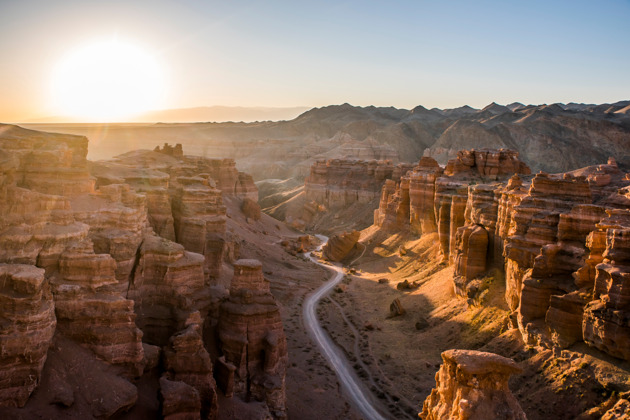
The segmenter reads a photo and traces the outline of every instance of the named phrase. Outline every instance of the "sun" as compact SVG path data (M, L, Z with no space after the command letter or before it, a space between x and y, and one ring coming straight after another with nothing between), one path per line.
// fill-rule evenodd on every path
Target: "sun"
M92 42L67 53L58 63L53 72L52 85L52 94L55 111L64 116L87 121L110 122L121 121L148 110L161 108L165 92L165 83L163 71L157 59L147 50L125 41L116 39Z

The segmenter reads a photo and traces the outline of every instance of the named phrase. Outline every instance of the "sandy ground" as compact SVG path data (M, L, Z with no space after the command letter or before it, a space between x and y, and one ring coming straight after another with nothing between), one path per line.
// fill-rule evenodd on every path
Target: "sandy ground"
M416 418L424 400L435 385L435 375L441 363L441 351L453 348L477 349L494 352L515 359L524 370L523 374L514 376L511 381L511 389L522 405L529 419L599 419L605 407L615 403L619 393L630 391L630 364L610 357L581 343L563 351L556 358L550 350L528 347L523 344L517 330L509 329L508 312L504 302L504 280L498 270L487 273L491 285L490 291L480 306L469 306L465 300L454 295L452 285L452 266L440 262L436 234L421 237L395 235L387 237L370 228L364 230L361 241L367 245L366 254L354 264L355 272L349 272L343 283L320 308L319 315L324 326L352 360L358 373L397 418ZM390 304L397 297L406 311L402 316L391 317ZM416 289L398 290L395 285L404 280L418 284ZM402 244L408 252L401 256L398 249Z

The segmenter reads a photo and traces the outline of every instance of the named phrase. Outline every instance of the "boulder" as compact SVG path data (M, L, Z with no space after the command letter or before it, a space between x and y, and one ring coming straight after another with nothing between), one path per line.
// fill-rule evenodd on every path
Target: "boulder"
M355 247L360 237L360 232L355 230L354 231L346 232L340 235L333 235L324 246L322 250L322 255L327 259L331 261L340 261L346 258Z

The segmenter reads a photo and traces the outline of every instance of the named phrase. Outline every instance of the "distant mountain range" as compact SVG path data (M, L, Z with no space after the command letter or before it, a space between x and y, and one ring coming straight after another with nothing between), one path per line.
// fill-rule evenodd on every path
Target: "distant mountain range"
M361 107L344 104L311 109L290 120L282 121L215 123L211 122L143 124L139 126L108 125L36 124L31 127L41 130L87 135L90 139L90 159L106 158L137 148L152 148L164 142L183 144L185 153L205 155L211 157L231 157L237 159L240 168L254 175L256 179L305 176L314 160L333 158L364 159L391 159L395 161L415 162L423 155L432 156L443 165L461 149L506 148L518 151L521 157L534 171L563 172L605 162L612 156L626 170L630 170L630 100L607 104L558 104L526 105L515 102L506 106L492 103L482 109L465 106L452 109L428 109L420 105L410 110L391 107Z
M244 122L289 120L293 119L302 113L310 109L310 107L242 107L220 106L206 106L200 107L169 109L150 111L136 116L123 122L135 123L176 122L184 123L193 122ZM30 119L23 122L28 123L85 123L85 120L71 117L55 116Z

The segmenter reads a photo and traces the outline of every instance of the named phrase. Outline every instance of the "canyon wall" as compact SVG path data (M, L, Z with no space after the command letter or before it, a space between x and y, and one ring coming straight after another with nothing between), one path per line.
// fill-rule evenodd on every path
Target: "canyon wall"
M527 343L550 347L566 347L580 340L616 357L630 360L628 345L630 341L630 300L628 292L630 208L630 175L621 171L613 158L606 163L563 174L530 173L529 169L512 150L484 150L461 151L442 169L430 157L424 157L414 169L397 180L388 180L383 187L379 206L374 215L374 223L381 231L390 233L403 231L419 233L438 232L440 251L443 259L454 265L454 290L459 295L473 299L480 291L478 279L491 268L501 268L505 271L506 286L505 299L512 314L511 318Z
M251 177L236 170L234 160L185 157L180 147L133 152L108 162L87 162L87 141L84 137L36 132L9 125L0 134L0 274L0 316L3 320L0 330L0 407L24 407L41 379L50 348L57 338L70 339L88 349L94 357L110 364L125 383L131 399L108 408L109 414L128 409L137 398L137 390L130 380L159 365L162 373L163 414L168 418L196 417L217 418L217 397L212 362L203 337L203 324L216 325L219 302L229 293L217 283L229 244L226 235L226 207L222 199L257 201L257 190ZM261 319L260 358L258 362L266 376L245 379L271 410L284 416L284 378L286 367L286 346L279 312L267 287L252 306L235 305L248 320L252 308L266 307L261 316L252 321L252 331ZM224 336L241 334L240 326L223 321L221 330ZM276 384L269 389L268 377Z
M412 164L402 164L394 165L390 160L380 161L374 160L370 161L335 159L319 160L312 165L309 176L305 179L305 197L308 202L313 201L330 209L346 206L355 203L367 203L380 196L382 184L389 179L398 179L412 168Z

